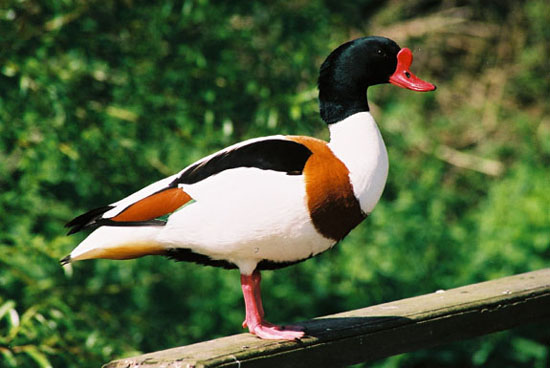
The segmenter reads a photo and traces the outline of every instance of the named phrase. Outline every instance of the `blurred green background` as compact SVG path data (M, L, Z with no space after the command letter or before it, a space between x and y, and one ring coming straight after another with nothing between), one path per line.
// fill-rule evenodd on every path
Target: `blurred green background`
M53 1L3 0L0 9L0 367L96 367L116 358L173 347L244 331L240 327L244 313L238 273L151 257L123 262L100 260L77 263L64 269L57 264L86 234L67 237L63 224L83 211L116 201L151 182L175 172L204 155L245 138L280 133L329 137L318 115L316 81L319 65L332 49L350 39L366 35L385 35L414 50L413 73L439 86L435 93L420 94L386 85L369 89L370 106L388 146L390 161L389 180L382 199L373 214L332 251L293 267L264 274L264 298L268 317L275 322L292 322L546 267L550 265L550 112L549 99L550 13L548 0L515 1L445 0L378 1L210 1L67 0ZM548 367L550 326L546 323L385 359L369 367Z

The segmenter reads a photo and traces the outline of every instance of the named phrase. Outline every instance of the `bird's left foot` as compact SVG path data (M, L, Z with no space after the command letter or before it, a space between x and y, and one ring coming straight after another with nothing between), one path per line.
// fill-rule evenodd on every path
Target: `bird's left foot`
M254 325L249 325L249 331L253 334L260 338L265 339L272 339L276 340L280 339L285 340L296 340L301 338L305 335L304 328L300 326L293 325L283 326L275 325L266 321L262 321L261 323ZM246 320L242 325L247 325Z
M305 331L305 327L297 325L283 325L281 326L273 324L264 320L261 323L261 325L281 330L300 331ZM242 323L242 328L246 328L249 326L248 325L245 319Z

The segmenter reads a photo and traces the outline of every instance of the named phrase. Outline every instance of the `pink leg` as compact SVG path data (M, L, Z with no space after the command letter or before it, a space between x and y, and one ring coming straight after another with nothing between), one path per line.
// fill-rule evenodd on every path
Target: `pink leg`
M260 286L261 280L261 274L259 271L255 271L251 276L254 298L258 311L260 318L264 319L263 318L265 314L263 307L261 296L261 290ZM242 327L245 328L247 327L246 319L242 322ZM276 326L264 321L267 324L271 325L272 328ZM242 276L241 279L242 281Z
M265 339L277 339L294 340L303 337L304 333L300 327L294 326L287 328L269 323L263 319L264 313L261 300L260 285L261 277L259 271L255 271L251 276L241 275L241 284L245 301L246 317L242 327L248 326L250 333L254 334L259 337Z
M295 325L289 325L279 326L263 320L264 315L265 315L262 302L261 295L261 286L260 288L261 280L261 274L259 271L255 271L251 276L252 278L254 294L254 299L255 299L259 314L263 321L266 326L272 327L276 329L280 329L298 331L304 331L303 327ZM245 318L242 324L243 328L247 328L247 323Z
M259 271L255 271L252 275L252 279L254 288L254 295L260 316L261 317L263 318L265 313L264 312L261 296L261 286L260 288L261 280L261 274Z
M254 294L259 313L262 320L265 315L262 302L261 293L261 286L260 288L261 280L261 274L259 271L255 271L252 275L253 280L254 284ZM295 331L304 331L303 327L295 325L290 325L278 326L263 320L264 324L271 327L278 329L290 330ZM246 327L246 321L243 322L244 327Z

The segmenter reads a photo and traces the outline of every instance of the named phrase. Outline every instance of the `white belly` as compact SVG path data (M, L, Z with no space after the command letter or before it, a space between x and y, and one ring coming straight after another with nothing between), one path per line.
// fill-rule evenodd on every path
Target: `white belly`
M222 172L202 182L183 188L196 201L172 215L159 235L159 241L168 246L179 248L187 248L215 259L224 259L234 263L244 272L251 272L258 262L265 259L277 262L286 262L304 259L328 249L334 242L323 237L317 232L312 224L306 205L304 184L302 175L287 175L279 172L249 168L242 168Z

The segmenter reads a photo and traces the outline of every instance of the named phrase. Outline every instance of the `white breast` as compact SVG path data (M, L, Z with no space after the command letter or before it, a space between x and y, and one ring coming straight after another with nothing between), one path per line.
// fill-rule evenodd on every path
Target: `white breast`
M370 214L380 198L386 182L389 164L385 145L377 125L372 116L369 112L362 112L353 115L339 122L329 125L331 137L329 146L333 152L347 167L350 172L349 176L356 196L364 213Z

